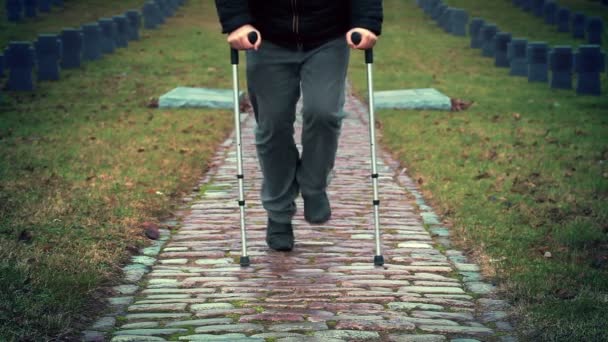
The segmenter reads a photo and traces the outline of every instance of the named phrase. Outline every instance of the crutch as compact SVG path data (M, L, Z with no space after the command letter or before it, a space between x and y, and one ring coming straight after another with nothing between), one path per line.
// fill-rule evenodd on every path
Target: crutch
M371 174L373 190L374 223L375 227L375 244L376 252L374 258L374 265L381 266L384 264L384 258L381 249L381 241L379 217L379 205L380 203L378 193L378 180L379 176L377 170L375 136L375 125L374 102L373 79L373 49L367 49L365 52L365 61L367 68L368 103L369 105L369 129L371 156L371 162L372 174ZM351 36L351 40L356 46L360 43L362 38L360 33L354 32Z
M240 266L245 267L250 266L250 259L247 252L247 240L245 222L245 209L244 180L242 154L241 124L240 119L239 88L238 66L239 62L239 51L235 49L231 48L231 58L233 82L233 94L234 116L236 143L237 161L237 175L239 190L239 200L238 200L240 211L241 249ZM258 41L258 36L256 32L250 32L248 36L249 42L253 44Z

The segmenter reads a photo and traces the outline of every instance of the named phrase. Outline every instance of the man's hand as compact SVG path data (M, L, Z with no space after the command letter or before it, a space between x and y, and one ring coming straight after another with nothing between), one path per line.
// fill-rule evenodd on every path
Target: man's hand
M346 35L346 39L348 44L351 48L356 49L365 50L373 48L378 38L372 31L362 28L354 28L348 31ZM357 32L361 34L361 41L357 46L352 42L351 37L354 32Z
M262 42L262 38L260 32L251 25L247 24L235 30L229 34L227 40L231 47L237 50L246 50L253 49L258 50ZM248 39L248 34L254 30L258 35L258 39L255 44L251 44Z

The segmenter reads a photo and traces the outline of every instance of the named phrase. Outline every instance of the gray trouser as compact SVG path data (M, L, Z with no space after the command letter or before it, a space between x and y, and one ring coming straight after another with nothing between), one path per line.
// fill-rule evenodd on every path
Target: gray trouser
M346 74L349 56L349 50L344 38L338 38L310 51L297 51L284 48L265 41L258 51L247 51L247 75L249 95L255 114L257 124L255 132L257 152L263 175L261 195L262 203L272 221L289 223L295 212L294 201L300 191L305 195L313 195L325 192L327 185L327 178L334 165L342 120L345 115L343 110ZM294 139L294 126L297 103L302 92L303 103L302 154L300 157Z

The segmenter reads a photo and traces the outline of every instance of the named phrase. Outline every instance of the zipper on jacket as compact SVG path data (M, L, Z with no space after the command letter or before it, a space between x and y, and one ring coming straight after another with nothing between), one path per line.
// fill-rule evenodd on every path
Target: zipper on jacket
M293 16L292 23L292 29L296 36L296 43L299 50L303 49L302 48L302 43L300 42L299 33L299 17L297 9L297 0L293 0L291 1L292 5Z

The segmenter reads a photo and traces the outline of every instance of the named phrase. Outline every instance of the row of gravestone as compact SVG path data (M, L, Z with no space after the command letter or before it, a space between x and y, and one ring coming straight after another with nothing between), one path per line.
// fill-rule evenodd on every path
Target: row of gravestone
M8 21L13 22L18 22L22 21L24 17L32 18L36 17L38 12L51 12L52 6L63 7L63 0L5 0L5 8Z
M529 42L524 38L513 38L509 32L500 32L497 26L480 18L474 18L469 22L468 14L464 10L449 7L440 0L417 0L420 7L438 23L446 32L461 36L470 35L471 39L470 47L481 49L482 56L494 58L496 67L510 68L510 75L527 77L529 82L549 82L552 88L563 89L573 89L573 73L577 73L576 92L581 95L601 95L601 73L605 71L605 55L601 50L599 45L581 45L576 52L569 46L557 46L550 48L546 42Z
M138 40L143 17L144 28L153 29L164 23L166 17L172 16L177 8L185 3L185 0L153 0L145 3L141 12L134 10L127 11L124 15L113 16L112 18L102 18L97 22L85 24L81 29L66 28L59 34L41 34L34 43L17 41L11 42L0 57L0 78L4 77L4 69L8 70L8 78L5 89L13 91L30 91L34 90L33 74L35 69L38 81L48 81L60 79L60 69L70 69L80 67L83 60L88 61L98 60L105 54L111 54L118 48L127 47L129 41Z
M604 29L604 24L602 18L598 16L587 16L581 12L572 12L569 8L559 6L555 0L512 0L513 5L519 7L525 11L533 13L536 17L543 18L546 24L556 26L558 32L570 32L574 38L581 39L587 39L588 44L592 44L601 45L602 41L602 33Z

